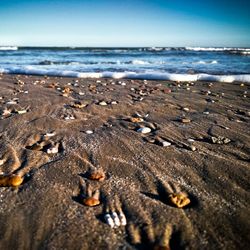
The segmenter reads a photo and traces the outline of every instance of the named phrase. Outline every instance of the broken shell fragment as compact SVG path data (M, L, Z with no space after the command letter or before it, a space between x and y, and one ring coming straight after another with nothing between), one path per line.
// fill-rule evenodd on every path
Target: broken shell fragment
M92 197L88 197L88 198L83 199L83 204L86 206L92 207L96 206L100 204L100 201L97 199Z
M174 194L170 194L169 197L171 204L179 208L182 208L186 206L190 203L190 199L188 198L186 194L182 193L172 193Z

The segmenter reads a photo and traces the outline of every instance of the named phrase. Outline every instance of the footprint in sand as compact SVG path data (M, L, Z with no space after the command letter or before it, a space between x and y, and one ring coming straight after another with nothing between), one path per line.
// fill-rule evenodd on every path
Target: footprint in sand
M33 139L31 139L27 146L25 148L29 150L40 151L46 152L47 154L51 155L59 153L63 151L63 146L61 142L55 142L50 139L52 137L55 135L55 132L51 131L53 132L49 132L42 135L35 135Z
M151 223L138 226L132 223L128 225L128 230L129 242L138 249L160 250L170 250L170 241L172 234L172 228L168 223L164 228L164 229L160 231L157 226L153 226Z
M94 190L90 183L89 182L85 182L80 176L79 188L79 192L78 195L73 197L74 200L79 202L79 203L89 207L93 207L97 206L101 204L100 195L100 190L98 189Z
M117 197L111 202L112 201L107 201L105 205L103 219L111 228L115 228L128 225L127 224L127 220L125 215L122 209L121 203Z
M195 198L191 195L186 192L181 190L177 185L172 185L168 183L162 183L161 181L157 181L157 189L158 195L145 193L144 194L154 199L159 200L165 204L173 207L180 208L188 208L195 205L197 202Z

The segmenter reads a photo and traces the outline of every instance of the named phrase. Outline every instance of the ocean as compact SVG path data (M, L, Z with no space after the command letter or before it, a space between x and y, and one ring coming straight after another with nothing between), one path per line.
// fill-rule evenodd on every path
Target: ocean
M138 48L90 48L68 47L12 47L2 46L0 49L0 73L50 75L80 77L95 77L128 78L188 81L205 80L210 81L231 82L235 81L250 82L250 48L212 48L190 47Z

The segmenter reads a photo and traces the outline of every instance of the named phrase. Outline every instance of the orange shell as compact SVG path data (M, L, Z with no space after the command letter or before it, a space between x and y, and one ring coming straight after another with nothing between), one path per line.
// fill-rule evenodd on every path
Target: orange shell
M172 204L179 208L182 208L186 206L190 203L190 200L185 194L181 193L174 193L169 195L169 198Z
M99 200L92 197L87 198L83 199L83 204L86 206L92 207L96 206L100 204L100 201Z
M130 121L134 123L138 123L143 121L143 119L138 117L132 117L131 116Z
M103 173L98 172L93 172L95 173L91 173L89 176L89 179L92 180L103 181L105 178L105 174Z
M182 118L181 121L183 123L190 123L192 121L190 119L186 118Z
M0 176L0 186L5 187L16 187L22 184L23 180L23 178L21 176L17 175L13 175L9 176Z

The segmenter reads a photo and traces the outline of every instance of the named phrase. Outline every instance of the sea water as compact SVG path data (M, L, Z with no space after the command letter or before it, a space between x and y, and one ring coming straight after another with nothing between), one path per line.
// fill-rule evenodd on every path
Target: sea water
M53 47L6 47L2 46L0 49L0 72L4 73L25 74L50 75L81 77L95 77L128 78L151 79L158 79L184 81L209 80L213 81L230 82L237 81L250 82L250 48L220 48L182 47L172 48L168 47L160 48L95 48Z

